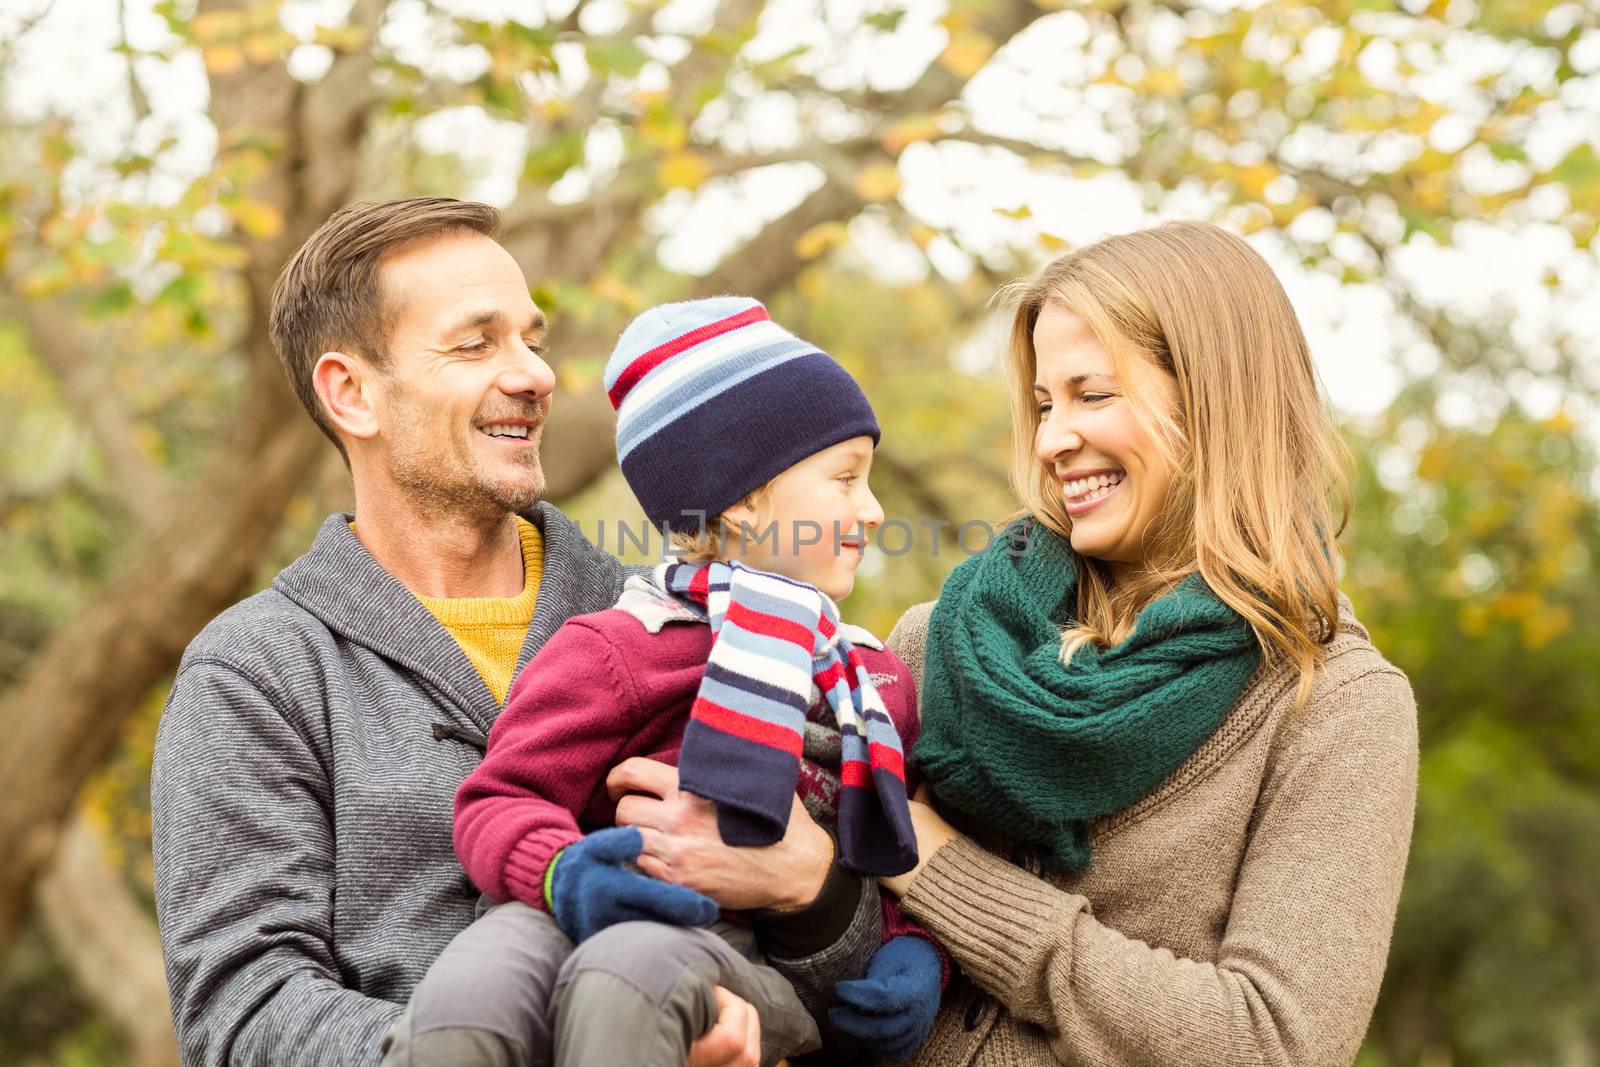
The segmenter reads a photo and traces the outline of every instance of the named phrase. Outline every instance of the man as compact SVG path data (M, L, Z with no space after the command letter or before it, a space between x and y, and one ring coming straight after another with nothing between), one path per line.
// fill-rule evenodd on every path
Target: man
M539 443L555 378L540 354L545 324L518 266L494 239L499 219L492 207L444 199L422 198L344 208L316 232L288 263L272 296L271 335L301 402L345 457L354 483L355 516L331 515L311 547L265 590L217 617L186 650L160 727L151 784L157 905L177 1032L185 1064L372 1064L411 991L446 943L472 920L478 895L453 856L450 813L456 785L474 767L514 675L569 616L610 607L626 575L620 562L591 545L542 495ZM876 887L818 895L841 882L826 836L804 819L760 857L738 858L718 841L709 803L677 792L672 770L652 764L628 771L656 857L692 870L696 887L728 906L798 905L816 921L785 920L786 974L820 988L862 964L878 940ZM696 1045L691 1064L754 1063L759 1050L749 1005L726 995L719 1024Z

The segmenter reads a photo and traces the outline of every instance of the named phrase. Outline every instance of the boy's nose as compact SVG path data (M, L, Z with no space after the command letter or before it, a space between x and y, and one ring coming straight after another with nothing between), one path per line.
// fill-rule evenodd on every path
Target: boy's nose
M868 490L866 503L858 515L858 519L865 528L874 529L882 525L885 519L885 514L875 495Z

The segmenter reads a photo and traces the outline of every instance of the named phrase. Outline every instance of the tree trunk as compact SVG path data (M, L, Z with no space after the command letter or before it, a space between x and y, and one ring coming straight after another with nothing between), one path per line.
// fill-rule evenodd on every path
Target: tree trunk
M65 828L54 863L39 881L35 895L38 911L61 959L71 973L79 990L122 1034L127 1046L126 1067L177 1067L178 1054L157 931L152 921L128 890L121 874L107 861L103 837L81 813Z
M239 433L92 605L60 630L35 658L31 669L0 700L0 781L6 781L10 799L0 809L0 881L0 953L9 942L30 896L29 889L49 862L78 788L114 744L118 724L171 669L197 630L244 592L289 500L325 443L283 384L255 392Z

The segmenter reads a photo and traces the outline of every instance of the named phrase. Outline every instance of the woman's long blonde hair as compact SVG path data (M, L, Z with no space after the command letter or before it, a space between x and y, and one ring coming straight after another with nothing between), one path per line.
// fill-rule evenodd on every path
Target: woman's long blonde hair
M1259 254L1239 237L1211 224L1184 221L1112 237L1056 259L1034 276L1005 290L1015 305L1008 364L1013 398L1013 482L1025 509L1050 529L1070 538L1071 525L1060 484L1034 452L1040 419L1033 390L1037 366L1032 333L1045 306L1059 306L1081 316L1107 351L1126 387L1133 360L1149 359L1176 381L1177 411L1161 410L1151 397L1126 394L1136 413L1170 460L1174 479L1158 528L1145 539L1160 551L1150 570L1114 586L1104 563L1086 559L1078 586L1076 624L1063 634L1063 660L1084 644L1114 645L1128 636L1142 607L1197 569L1215 593L1250 623L1269 661L1288 662L1298 671L1297 699L1304 702L1337 616L1336 540L1348 516L1347 454L1322 398L1301 326L1279 281Z

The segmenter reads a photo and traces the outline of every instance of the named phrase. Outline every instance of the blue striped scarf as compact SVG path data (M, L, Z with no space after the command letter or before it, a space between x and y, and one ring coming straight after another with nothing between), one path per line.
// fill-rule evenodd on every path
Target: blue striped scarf
M807 710L819 690L837 721L842 745L838 828L842 864L869 876L898 874L916 865L916 845L906 795L903 751L898 733L858 653L840 631L838 611L832 600L813 586L739 564L715 562L708 564L662 563L652 571L651 584L671 597L705 608L714 642L684 736L679 764L680 787L716 802L720 836L731 845L768 845L783 838L797 786Z

